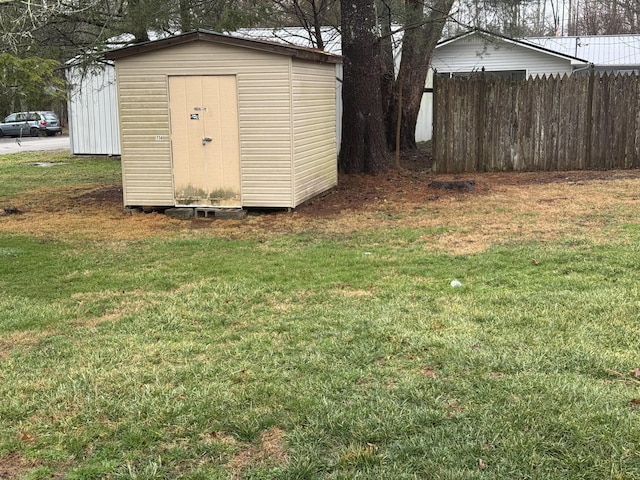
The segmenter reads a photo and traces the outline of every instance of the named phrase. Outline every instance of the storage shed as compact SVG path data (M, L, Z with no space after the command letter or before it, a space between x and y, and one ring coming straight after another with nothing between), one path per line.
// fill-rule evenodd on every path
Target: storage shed
M336 68L342 57L315 50L264 41L245 39L200 30L168 38L130 46L107 53L107 58L115 61L122 160L124 205L131 207L143 206L228 207L293 207L337 184L336 109Z

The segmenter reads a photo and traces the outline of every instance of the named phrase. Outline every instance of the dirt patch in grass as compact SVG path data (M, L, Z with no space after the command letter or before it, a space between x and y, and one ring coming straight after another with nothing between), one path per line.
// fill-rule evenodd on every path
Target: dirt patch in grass
M152 237L177 237L215 236L229 238L260 238L289 233L328 235L342 235L378 229L402 227L425 230L421 237L411 241L453 253L471 253L481 251L497 243L533 239L544 241L567 237L591 237L599 232L612 233L601 227L620 221L639 222L640 170L469 174L461 175L436 175L427 170L427 160L419 156L404 156L402 167L380 175L340 175L338 186L300 206L292 213L282 210L251 210L244 221L199 219L185 221L169 218L159 212L130 214L123 211L121 185L83 185L75 187L43 188L10 201L20 214L0 217L0 231L64 240L89 240L115 243ZM474 181L473 189L444 189L431 186L433 182Z
M369 176L341 176L339 185L320 197L297 208L295 213L260 217L260 227L266 231L299 232L318 230L326 234L347 234L379 228L406 228L423 230L424 234L416 240L406 240L423 244L428 248L434 248L456 254L480 252L498 243L531 240L551 241L566 237L586 237L594 239L599 234L609 235L618 222L639 222L640 188L640 171L512 173L461 175L439 175L408 170L396 170L383 175ZM435 181L474 180L474 190L444 190L428 186Z
M0 457L0 480L7 480L21 478L31 470L37 466L35 463L26 459L17 452L10 452Z
M32 331L23 331L5 334L0 339L0 361L7 358L12 355L16 348L21 347L23 348L36 346L40 341L55 334L51 331L36 332ZM1 474L0 479L2 479Z
M110 205L122 203L123 195L122 187L118 185L113 185L104 187L92 189L83 193L81 193L73 199L80 204L89 203Z
M119 321L124 317L138 312L157 303L157 299L150 298L140 289L135 290L112 292L107 291L97 292L80 292L74 293L70 298L76 302L77 314L77 319L69 322L76 327L94 328L106 323L111 323ZM86 314L83 310L86 303L90 304L100 300L106 301L117 305L108 309L104 309L100 315L95 316Z
M261 434L259 444L241 449L232 459L228 464L228 468L232 475L232 479L237 479L242 478L242 473L249 468L265 465L272 466L277 466L284 465L288 459L288 455L284 443L284 432L276 427L274 427Z
M336 215L350 210L357 211L369 210L374 206L405 210L418 206L435 206L448 200L471 201L476 198L514 191L510 187L529 187L529 193L537 194L535 187L544 187L546 191L557 188L561 192L565 187L580 186L587 186L599 181L632 180L640 180L640 172L636 170L628 171L617 171L537 172L533 173L527 172L483 173L456 175L440 175L403 169L377 175L342 175L337 187L297 208L298 213L317 216ZM459 181L475 181L474 190L462 189L445 189L429 186L436 181L442 182Z

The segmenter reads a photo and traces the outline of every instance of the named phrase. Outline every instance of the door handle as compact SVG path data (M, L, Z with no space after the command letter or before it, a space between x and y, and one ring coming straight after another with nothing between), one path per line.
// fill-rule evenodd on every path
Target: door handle
M212 141L214 139L210 137L203 137L202 142L203 146L204 145L207 143Z

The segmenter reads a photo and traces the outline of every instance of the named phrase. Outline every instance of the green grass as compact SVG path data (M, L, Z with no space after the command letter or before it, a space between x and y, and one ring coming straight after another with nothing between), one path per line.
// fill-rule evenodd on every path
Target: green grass
M624 225L620 237L603 244L570 239L554 244L503 245L480 254L455 256L428 252L416 240L426 232L405 228L343 236L283 235L257 239L160 239L113 244L69 241L50 241L0 233L0 474L12 458L23 478L192 479L240 478L253 479L587 479L640 478L639 384L630 371L639 367L640 319L640 227ZM280 456L261 442L263 433L277 431L283 434ZM103 176L102 161L87 159L82 180L91 183L91 169ZM64 171L54 182L72 182ZM451 288L454 277L464 286Z
M121 174L119 162L109 159L86 157L73 157L69 153L61 152L50 153L52 152L27 152L0 156L0 206L5 200L14 198L17 194L40 188L44 186L52 187L101 183L116 183L120 181ZM40 167L33 165L39 162L49 162L57 165L49 167Z

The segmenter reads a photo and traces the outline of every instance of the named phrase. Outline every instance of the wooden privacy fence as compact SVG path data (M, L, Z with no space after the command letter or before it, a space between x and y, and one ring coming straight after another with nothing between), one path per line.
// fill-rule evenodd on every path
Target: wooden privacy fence
M434 84L434 122L433 147L434 169L439 172L450 173L515 170L526 171L544 170L619 169L640 167L640 78L636 75L600 75L592 73L588 75L534 78L518 81L485 77L481 74L468 78L437 78Z

